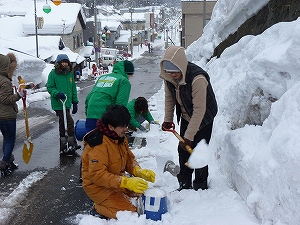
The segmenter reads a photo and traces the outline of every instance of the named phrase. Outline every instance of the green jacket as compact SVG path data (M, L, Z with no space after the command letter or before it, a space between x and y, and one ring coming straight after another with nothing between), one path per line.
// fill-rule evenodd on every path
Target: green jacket
M53 110L62 110L62 105L61 101L57 98L57 94L60 92L64 93L67 97L66 104L65 102L66 109L70 109L72 105L72 103L78 103L76 84L74 79L74 75L72 71L65 73L57 73L55 69L54 69L49 73L48 78L48 80L46 86L49 93L51 97L51 105Z
M130 101L127 105L128 106L126 106L131 116L130 123L133 126L138 128L141 125L136 119L141 116L145 118L144 119L148 121L149 123L154 120L149 110L148 111L148 112L143 114L139 114L135 111L135 107L134 109L136 99L134 99Z
M87 96L85 101L86 117L92 119L97 119L101 118L107 107L112 104L124 105L125 106L127 105L131 89L131 85L128 79L128 75L125 73L124 66L124 61L119 61L114 65L112 73L103 75L99 77L94 86L92 90Z

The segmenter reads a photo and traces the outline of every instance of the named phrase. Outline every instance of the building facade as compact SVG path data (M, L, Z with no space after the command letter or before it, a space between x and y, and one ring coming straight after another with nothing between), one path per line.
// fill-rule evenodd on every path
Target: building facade
M185 0L187 1L182 1L182 19L181 24L182 28L181 35L181 45L182 47L186 48L192 43L198 39L202 35L204 26L207 24L211 17L212 11L214 7L217 0L208 0L210 1L203 0L195 1L191 1Z

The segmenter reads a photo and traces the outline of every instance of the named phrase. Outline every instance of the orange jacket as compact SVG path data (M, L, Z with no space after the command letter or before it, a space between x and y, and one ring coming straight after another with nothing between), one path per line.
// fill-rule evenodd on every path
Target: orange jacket
M82 178L83 182L82 185L84 189L87 194L96 204L100 204L109 196L115 192L119 192L119 191L127 193L128 192L126 189L120 188L121 177L127 172L130 174L133 174L134 167L139 166L133 154L128 146L128 141L126 137L123 143L119 144L117 140L111 139L103 134L103 139L102 143L93 147L86 143L85 142L85 147L81 157L82 161Z

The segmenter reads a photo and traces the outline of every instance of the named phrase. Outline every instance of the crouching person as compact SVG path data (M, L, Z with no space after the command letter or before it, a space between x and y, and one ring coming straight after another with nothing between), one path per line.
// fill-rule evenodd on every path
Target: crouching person
M85 147L82 156L82 185L89 198L94 202L94 206L96 210L101 216L109 218L116 218L117 211L129 211L136 212L137 208L132 204L131 197L140 197L148 187L147 181L155 182L155 173L147 169L141 169L133 154L129 148L128 141L125 135L131 117L126 107L119 105L113 105L108 107L102 118L97 121L97 128L86 134L83 139Z

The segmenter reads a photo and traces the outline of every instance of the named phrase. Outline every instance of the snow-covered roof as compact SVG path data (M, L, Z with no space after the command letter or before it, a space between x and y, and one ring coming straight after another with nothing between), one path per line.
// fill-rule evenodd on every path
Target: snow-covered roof
M53 56L53 51L55 51L59 50L59 45L61 40L61 36L38 36L38 46L39 58L44 60L49 58ZM36 37L34 36L29 36L27 37L18 37L12 42L7 43L6 46L7 48L11 48L21 52L23 52L29 55L36 56Z
M36 9L36 13L37 17L43 17L44 21L43 28L37 30L38 34L53 34L57 35L64 34L68 34L72 33L77 20L78 16L80 16L84 24L86 23L86 19L83 12L80 4L76 3L62 3L58 6L54 5L51 1L47 1L51 8L51 12L47 14L43 10L43 6L47 3L43 2L37 2ZM25 34L35 34L35 26L34 11L34 7L31 7L26 14L24 20L22 24L23 26L23 30Z
M60 51L59 46L61 42L62 41L60 36L38 36L38 50L39 58L43 60L51 61L55 61L56 58L58 54L63 54L61 53L67 54L71 62L75 62L79 64L85 60L85 58L76 53L72 52L69 48L66 47ZM29 36L27 37L18 37L13 40L15 41L7 42L5 45L6 48L12 49L30 56L35 57L36 57L36 37L34 36Z
M116 31L119 27L119 26L123 27L122 26L121 22L109 21L101 21L101 27L102 29L107 26L110 31Z
M13 79L17 79L15 78L20 75L21 75L26 81L29 76L26 75L30 75L31 81L37 84L42 82L42 77L41 75L46 66L46 63L42 60L33 56L32 56L19 52L6 48L0 47L0 53L4 55L5 55L10 52L14 53L16 55L18 64L17 69L13 78Z
M120 32L120 36L117 41L116 39L114 42L114 43L118 45L128 45L130 42L131 35L130 30L121 30Z
M132 13L132 21L145 21L145 13ZM131 13L126 13L122 14L122 21L126 21L131 20Z
M32 4L33 6L33 1L31 0L16 0L12 1L4 0L0 0L0 15L17 16L17 15L21 16L25 16L29 7L31 7ZM29 4L24 3L24 2L28 1ZM20 4L21 3L23 4Z
M11 16L7 16L5 17L0 17L0 30L3 32L0 32L0 40L1 38L0 46L2 46L4 45L6 41L11 41L16 37L21 37L26 35L23 32L22 21L24 20L24 16L17 16L9 17Z

